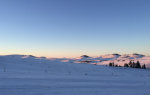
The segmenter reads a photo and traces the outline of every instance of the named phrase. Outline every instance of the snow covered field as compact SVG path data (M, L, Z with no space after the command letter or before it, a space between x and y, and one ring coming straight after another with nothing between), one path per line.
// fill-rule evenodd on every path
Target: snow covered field
M9 56L0 56L0 95L150 95L150 70L148 69L137 69L118 67L111 67L87 64L81 64L65 62L61 62L61 60L57 59L53 59L39 58L31 56L15 55L11 55Z

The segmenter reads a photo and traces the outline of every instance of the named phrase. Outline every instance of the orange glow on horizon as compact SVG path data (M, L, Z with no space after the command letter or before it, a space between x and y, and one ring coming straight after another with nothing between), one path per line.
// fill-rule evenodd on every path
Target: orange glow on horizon
M25 55L31 55L39 57L55 58L76 58L81 56L81 55L96 56L104 55L108 54L112 54L115 52L111 53L111 51L107 51L107 52L105 51L101 52L95 51L91 51L87 52L83 51L76 51L72 52L64 51L45 51L47 50L43 51L42 50L40 51L38 50L26 51L22 49L23 50L19 49L21 50L0 50L0 55L10 55L14 54ZM124 51L127 53L121 52L117 54L132 54L136 52L128 52ZM148 52L142 52L142 51L137 53L142 54L149 56L150 56L150 54L146 53Z

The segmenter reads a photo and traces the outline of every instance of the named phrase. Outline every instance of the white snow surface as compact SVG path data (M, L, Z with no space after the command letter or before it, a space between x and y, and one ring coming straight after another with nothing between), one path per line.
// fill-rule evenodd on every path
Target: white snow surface
M69 59L65 58L59 59L47 59L44 57L38 57L23 55L9 55L5 56L0 56L0 95L150 95L150 70L148 69L137 69L118 67L110 67L97 65L85 64L81 64L73 63L77 60L75 59ZM146 59L150 57L142 57L141 60L148 60ZM109 57L104 56L106 57L98 57L101 58L105 58L109 59ZM99 58L92 58L97 60ZM68 60L69 61L64 61L64 60Z

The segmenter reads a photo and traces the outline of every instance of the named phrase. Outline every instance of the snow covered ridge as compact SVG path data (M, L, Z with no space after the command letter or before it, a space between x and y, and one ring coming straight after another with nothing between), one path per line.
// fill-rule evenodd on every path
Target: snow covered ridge
M117 54L106 54L108 55L104 55L96 57L90 57L86 55L84 55L78 58L76 58L75 63L86 63L100 65L107 65L111 62L115 63L117 65L124 66L124 64L128 64L130 61L134 61L135 62L139 61L141 64L142 65L146 64L146 67L149 68L150 68L150 56L146 56L141 54L127 54L123 55Z
M7 62L15 62L20 63L24 62L24 63L26 62L31 63L32 61L34 62L38 62L36 63L46 61L54 62L55 60L55 62L68 63L85 63L99 65L107 65L111 62L112 62L119 66L120 64L120 66L124 66L124 64L128 64L130 61L134 61L135 62L139 61L141 65L146 64L146 67L149 68L150 68L150 56L146 56L141 54L126 54L122 55L118 54L106 54L108 55L103 55L96 57L92 57L85 55L82 56L77 58L50 58L42 57L38 57L31 55L6 55L0 56L0 63Z

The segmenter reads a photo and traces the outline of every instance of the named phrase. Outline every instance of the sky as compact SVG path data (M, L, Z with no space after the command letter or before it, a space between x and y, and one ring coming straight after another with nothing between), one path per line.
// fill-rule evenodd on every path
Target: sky
M96 56L106 54L110 54L114 53L125 54L139 53L147 55L150 55L150 0L0 0L0 55L13 54L29 54L37 56L56 57L77 57L86 54L90 56Z

